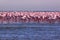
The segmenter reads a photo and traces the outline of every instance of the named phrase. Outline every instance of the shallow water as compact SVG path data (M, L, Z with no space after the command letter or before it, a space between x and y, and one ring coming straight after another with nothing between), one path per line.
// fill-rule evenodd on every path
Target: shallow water
M0 27L49 27L56 26L54 27L60 26L60 23L50 23L52 24L46 23L8 23L6 24L0 24Z
M60 40L60 24L48 24L34 23L20 23L16 24L0 24L0 39L3 40Z

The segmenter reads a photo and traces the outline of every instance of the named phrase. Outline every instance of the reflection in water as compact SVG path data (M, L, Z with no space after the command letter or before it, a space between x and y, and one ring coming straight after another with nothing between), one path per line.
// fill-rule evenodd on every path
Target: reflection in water
M0 24L0 27L49 27L56 26L54 27L60 26L60 23L50 23L52 24L44 23L10 23L12 24L9 23L7 24Z

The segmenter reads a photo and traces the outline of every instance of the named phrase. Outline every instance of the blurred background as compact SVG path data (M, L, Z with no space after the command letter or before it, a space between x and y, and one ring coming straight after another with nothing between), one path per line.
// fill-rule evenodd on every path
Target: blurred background
M0 0L0 11L22 11L20 10L25 11L60 11L60 7L59 3L60 5L60 0Z

